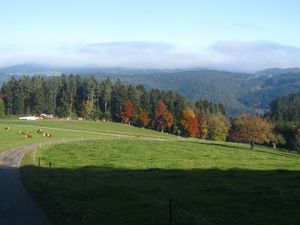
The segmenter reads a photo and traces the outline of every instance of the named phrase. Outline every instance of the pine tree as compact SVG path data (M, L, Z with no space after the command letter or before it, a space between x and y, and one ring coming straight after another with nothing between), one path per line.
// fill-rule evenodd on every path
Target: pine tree
M0 118L4 118L5 116L5 109L4 102L0 96Z

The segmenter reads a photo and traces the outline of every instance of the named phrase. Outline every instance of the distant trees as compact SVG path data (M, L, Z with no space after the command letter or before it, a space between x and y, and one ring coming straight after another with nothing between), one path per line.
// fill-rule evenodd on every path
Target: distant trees
M5 114L5 109L4 102L0 96L0 118L4 118Z
M149 113L147 111L141 110L138 116L138 118L142 125L142 127L147 127L149 125L150 121L151 121L149 117Z
M157 124L157 128L161 130L163 132L165 127L166 127L165 115L168 113L167 107L162 100L159 100L159 101L156 106L155 112L155 116Z
M162 100L159 100L156 106L155 113L155 115L157 126L158 131L160 129L162 133L166 127L167 127L169 131L169 133L174 122L174 118L173 114L169 111L168 110L167 106L165 104Z
M234 140L239 141L246 142L250 143L251 149L253 149L255 143L262 144L267 143L272 140L274 139L273 124L268 121L265 119L258 116L255 116L243 115L241 116L236 118L233 122L233 128L231 136Z
M270 111L269 115L271 119L277 123L284 123L288 122L299 123L300 121L300 92L281 97L278 98L271 102L270 107Z
M210 117L209 117L207 121L208 132L207 133L208 137L210 140L219 141L225 141L228 134L229 126L228 121L227 123L226 118L215 115L214 115Z
M276 99L271 103L270 112L263 117L244 115L233 119L230 125L223 105L219 103L213 103L203 99L192 101L177 93L170 91L164 91L156 89L147 89L142 85L125 85L119 80L97 80L92 76L83 77L71 74L69 77L64 75L52 77L32 76L25 76L20 79L12 78L1 86L0 93L0 118L4 115L31 115L45 113L54 114L60 117L84 117L85 119L121 122L133 125L175 134L219 141L230 140L250 143L252 148L257 144L273 143L273 147L280 146L295 150L300 151L300 92Z
M93 106L91 101L87 100L86 100L82 102L82 116L86 119L91 119L92 117Z
M164 120L169 132L170 133L172 125L173 125L174 121L174 117L171 112L168 111L164 116Z
M199 128L197 119L195 114L193 110L191 109L185 109L182 113L182 117L181 122L180 120L182 126L184 130L184 134L188 136L197 136L199 133Z
M36 76L32 77L26 76L20 79L13 78L7 82L3 84L0 91L3 101L0 105L4 105L6 115L30 115L44 113L55 114L59 117L82 117L86 119L99 120L109 120L162 131L166 131L177 134L202 138L216 138L212 133L214 128L210 127L213 123L209 122L212 116L226 116L223 105L204 100L200 100L196 102L190 100L172 91L163 91L156 89L147 90L141 85L136 86L132 85L125 85L119 80L114 81L108 80L97 81L94 76L86 77L71 74L70 76L61 75L63 76L48 77ZM217 139L221 139L218 135Z
M127 101L126 99L123 105L123 109L121 114L122 122L126 123L124 124L129 124L130 126L130 120L134 113L133 109L133 105L131 101L132 100L127 99Z

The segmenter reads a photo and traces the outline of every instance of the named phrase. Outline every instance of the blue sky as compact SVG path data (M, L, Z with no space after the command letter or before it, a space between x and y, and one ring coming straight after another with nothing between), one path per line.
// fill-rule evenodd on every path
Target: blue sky
M62 1L54 0L25 0L2 0L0 7L0 67L23 63L38 63L65 66L108 66L165 68L186 67L203 67L233 70L254 71L270 67L287 67L300 66L300 31L299 27L300 15L300 1L292 0L254 0L250 1L234 0L153 0L149 1L133 0L76 0L66 0Z

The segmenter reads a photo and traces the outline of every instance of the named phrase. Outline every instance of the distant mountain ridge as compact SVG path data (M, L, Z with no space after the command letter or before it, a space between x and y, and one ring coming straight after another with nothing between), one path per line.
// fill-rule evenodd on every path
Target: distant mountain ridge
M142 69L120 68L77 67L71 68L62 68L30 64L0 68L0 84L7 80L13 75L17 77L24 75L37 75L50 76L73 73L84 76L89 75L93 75L98 79L119 79L127 83L142 84L147 88L157 88L167 90L173 90L191 99L206 99L218 103L223 103L230 115L235 115L244 112L261 113L267 110L271 101L278 97L300 91L300 68L290 68L282 69L276 68L268 69L254 73L242 73L203 69Z

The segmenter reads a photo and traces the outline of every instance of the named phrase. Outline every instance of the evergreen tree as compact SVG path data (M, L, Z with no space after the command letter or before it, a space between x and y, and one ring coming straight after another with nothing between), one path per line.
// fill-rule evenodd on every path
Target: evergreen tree
M5 107L4 102L0 96L0 118L4 118L5 114Z
M127 94L125 87L121 82L120 80L116 80L118 81L114 84L112 93L110 105L111 105L111 112L112 118L114 121L121 122L121 116L123 105L126 99L128 98L126 92Z

